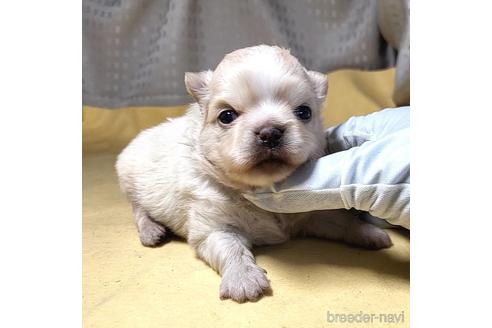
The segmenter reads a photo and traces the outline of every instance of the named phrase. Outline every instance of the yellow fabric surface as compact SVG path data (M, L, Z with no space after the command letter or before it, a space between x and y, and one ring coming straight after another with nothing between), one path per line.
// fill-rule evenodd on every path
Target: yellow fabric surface
M193 250L183 240L175 239L159 248L146 248L140 244L128 204L119 190L114 165L117 153L142 129L159 123L167 117L180 115L186 107L164 108L132 108L112 110L83 107L83 327L288 327L351 327L348 323L327 323L327 313L354 314L404 314L404 323L389 325L394 327L409 327L409 234L396 230L389 231L395 246L381 251L367 251L324 240L310 239L297 239L282 245L254 248L258 264L267 270L274 293L255 303L237 304L229 300L221 301L218 296L220 277L204 263L195 257ZM329 74L328 101L323 113L327 127L339 123L353 115L358 115L393 106L391 95L393 90L394 70L375 72L361 72L345 70ZM359 327L376 327L388 325L376 322L356 325Z

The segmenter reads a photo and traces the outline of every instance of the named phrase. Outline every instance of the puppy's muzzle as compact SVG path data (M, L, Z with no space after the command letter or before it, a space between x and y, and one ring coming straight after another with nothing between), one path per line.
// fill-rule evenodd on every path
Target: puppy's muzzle
M260 128L256 131L257 141L258 144L264 147L271 149L275 148L279 146L284 132L284 129L280 127L270 126Z

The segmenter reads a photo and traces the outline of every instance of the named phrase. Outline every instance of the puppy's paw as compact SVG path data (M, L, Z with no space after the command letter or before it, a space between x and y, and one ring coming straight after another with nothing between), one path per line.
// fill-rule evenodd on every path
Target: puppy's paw
M220 287L220 298L225 300L229 298L240 303L247 301L255 301L259 299L270 286L269 282L265 274L265 270L255 265L242 265L242 266L229 267L223 275Z
M166 235L166 231L165 227L158 223L152 221L148 221L140 228L139 235L141 243L145 246L150 247L154 247L159 245L163 243Z
M368 249L375 250L391 247L392 246L392 242L388 234L382 229L374 225L367 223L363 222L361 223L355 224L349 227L344 238L347 243L353 245L361 247Z

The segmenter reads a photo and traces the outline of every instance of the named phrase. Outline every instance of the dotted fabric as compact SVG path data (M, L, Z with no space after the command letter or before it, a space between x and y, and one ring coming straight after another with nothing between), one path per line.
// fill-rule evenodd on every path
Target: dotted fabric
M288 48L309 69L326 72L342 68L379 69L397 65L397 82L409 80L408 29L408 2L404 0L308 0L304 1L290 0L279 1L253 0L232 1L228 0L140 0L83 0L83 101L85 105L109 108L132 106L163 106L184 104L192 102L184 87L184 72L213 69L226 54L236 49L263 43L277 45ZM397 49L404 49L408 60L400 60L401 54ZM404 100L406 92L395 90L395 94Z

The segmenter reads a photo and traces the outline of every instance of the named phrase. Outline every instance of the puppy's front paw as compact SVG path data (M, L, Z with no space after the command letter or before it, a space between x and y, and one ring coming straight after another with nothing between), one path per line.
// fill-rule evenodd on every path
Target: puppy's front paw
M263 295L264 291L270 287L268 280L263 269L255 265L242 265L228 268L223 275L220 287L220 299L231 299L238 302L255 301L259 299Z
M346 233L345 237L345 241L350 244L368 249L376 250L392 246L392 242L388 234L382 229L374 225L364 222L357 224L351 226Z
M165 227L158 223L152 221L148 221L140 228L139 235L141 242L144 246L150 247L154 247L160 245L164 240L166 235L166 231Z

